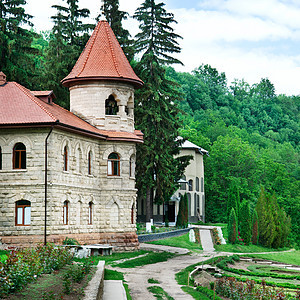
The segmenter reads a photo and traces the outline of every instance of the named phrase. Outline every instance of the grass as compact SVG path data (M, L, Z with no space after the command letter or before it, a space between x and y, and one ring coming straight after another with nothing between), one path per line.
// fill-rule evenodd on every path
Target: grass
M191 295L194 299L199 300L209 300L212 298L210 298L206 295L198 291L197 291L191 287L185 286L184 287L183 285L182 290L185 292Z
M166 261L171 258L175 256L175 254L174 253L164 252L158 252L160 253L154 252L149 252L148 255L131 260L126 261L115 265L121 268L133 268L139 266L147 265L148 264L152 264L160 262Z
M152 278L149 278L148 281L148 283L154 284L158 284L161 283L157 280Z
M184 248L195 251L202 250L202 248L201 244L195 243L189 241L189 233L183 235L169 238L164 239L150 242L147 243L151 244L162 245L168 246L172 246L175 247Z
M164 291L161 287L157 286L150 286L152 287L148 287L148 290L152 293L153 293L156 298L160 300L166 300L164 299L170 300L174 300L174 298L168 295L168 293Z
M0 262L2 262L6 261L7 257L8 251L2 250L0 250Z
M95 265L97 265L100 260L106 261L104 262L106 263L104 264L109 265L115 262L116 261L123 259L127 259L132 258L148 253L148 251L140 250L139 251L131 252L114 253L110 256L92 256L90 259L92 258L94 266ZM79 262L83 262L87 260L87 258L77 259L79 258L74 258L74 261Z
M266 252L281 251L277 249L267 248L262 246L256 245L248 245L230 244L225 244L223 245L216 245L214 246L216 251L223 252L243 253L251 253L262 252Z
M283 252L268 254L260 254L250 255L248 256L254 257L261 258L274 261L290 264L296 265L300 266L300 250L295 251L287 252Z

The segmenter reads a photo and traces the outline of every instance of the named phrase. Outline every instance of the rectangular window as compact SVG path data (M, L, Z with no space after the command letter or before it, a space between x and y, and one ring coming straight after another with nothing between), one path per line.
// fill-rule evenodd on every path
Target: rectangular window
M24 210L24 225L30 225L31 215L31 207L25 207Z

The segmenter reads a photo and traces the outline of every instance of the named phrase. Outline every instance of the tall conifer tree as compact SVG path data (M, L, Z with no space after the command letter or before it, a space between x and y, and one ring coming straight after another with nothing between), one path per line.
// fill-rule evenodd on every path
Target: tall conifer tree
M57 9L57 14L51 17L54 23L50 37L49 46L46 55L46 59L44 79L44 83L43 88L46 89L52 88L57 97L57 103L67 108L69 105L69 96L68 89L64 87L60 84L60 80L64 78L71 71L84 47L89 37L89 30L95 26L91 24L85 24L80 20L88 18L90 13L88 9L79 9L78 4L78 0L66 0L67 6L52 5L52 7Z
M241 204L240 213L240 217L239 221L241 237L244 239L244 243L248 246L251 240L252 234L251 226L252 224L250 209L249 203L247 200L243 200Z
M104 0L101 9L101 13L98 15L97 20L101 18L103 12L106 19L110 25L117 39L129 61L133 60L134 54L133 41L129 32L129 31L123 28L122 21L128 19L128 13L124 11L119 10L119 0Z
M0 1L0 58L1 64L0 68L6 75L8 80L12 81L16 81L30 88L34 88L34 80L31 79L35 74L35 68L34 55L39 51L31 46L33 38L38 35L32 31L22 28L22 25L27 25L31 26L33 25L30 21L32 16L26 13L23 7L27 2L24 0L15 0L13 1L5 0Z
M145 83L143 88L136 93L135 111L136 125L144 134L144 144L137 147L137 186L139 190L139 196L146 198L146 221L149 222L151 215L151 199L153 199L153 191L155 188L155 197L154 201L159 204L169 200L171 195L178 186L176 183L180 178L189 160L188 158L175 159L173 156L179 153L181 142L176 139L178 135L179 123L177 116L178 109L175 103L180 97L175 88L175 83L166 79L164 66L175 63L182 63L171 55L174 53L180 53L180 48L177 41L180 36L175 33L171 26L176 22L173 15L165 10L163 3L156 4L154 0L145 0L135 13L133 17L140 22L140 31L136 36L135 51L143 55L135 68L137 73Z

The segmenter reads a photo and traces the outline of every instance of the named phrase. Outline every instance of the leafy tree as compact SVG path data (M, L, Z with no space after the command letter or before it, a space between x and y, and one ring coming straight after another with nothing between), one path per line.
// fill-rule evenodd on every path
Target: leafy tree
M122 21L128 19L128 13L124 11L119 11L119 0L104 0L101 8L101 12L97 18L98 21L103 13L106 19L110 25L117 39L129 61L133 59L135 50L133 46L133 41L128 30L124 29L122 25Z
M254 208L252 218L252 244L257 245L258 241L258 235L259 231L258 226L259 226L258 221L258 216L256 211Z
M231 208L231 211L229 216L228 229L228 239L231 244L232 244L236 243L238 230L238 223L236 213L234 208Z
M251 224L252 224L251 219L250 206L248 201L247 200L243 200L241 204L240 212L239 217L239 225L241 236L243 239L245 244L248 245L250 244L251 238L252 237Z
M180 61L170 55L181 51L176 40L181 37L175 33L172 28L172 24L176 22L173 15L165 10L163 3L156 4L154 0L145 0L139 8L135 12L134 16L140 23L139 27L140 31L136 36L135 48L137 52L142 54L140 61L136 64L135 68L137 73L145 83L143 88L137 92L135 99L135 108L136 125L144 134L144 144L137 146L137 185L139 192L139 196L146 198L146 204L147 210L146 221L150 220L150 201L153 188L155 188L155 203L161 203L167 201L173 193L178 187L177 181L180 179L189 160L187 157L173 157L179 153L181 141L177 140L179 127L178 114L178 108L175 103L176 99L179 100L180 95L175 87L177 85L166 78L164 65L176 63L180 63Z
M38 54L38 50L32 47L31 44L34 38L38 36L33 30L29 30L22 28L22 25L27 25L31 26L33 25L30 21L32 16L26 13L23 7L27 2L24 0L16 0L12 1L6 0L2 0L0 4L0 53L1 69L6 75L8 80L12 81L16 81L29 88L35 87L35 81L32 77L37 76L35 65L34 55Z
M182 227L186 228L188 225L188 198L186 192L185 194L180 196L179 209L177 217L176 226L177 227Z

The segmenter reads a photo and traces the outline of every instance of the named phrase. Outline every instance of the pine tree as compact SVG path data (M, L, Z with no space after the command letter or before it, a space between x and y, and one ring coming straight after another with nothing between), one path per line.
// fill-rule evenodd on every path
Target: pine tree
M257 245L258 243L258 235L259 231L258 226L259 226L258 221L258 216L256 211L254 208L253 212L252 221L252 243L253 245Z
M259 197L257 202L256 209L258 215L259 231L259 240L260 244L267 247L271 247L273 243L275 235L275 227L273 215L271 209L270 211L269 195L267 195L263 187L261 187L261 189Z
M179 153L181 141L177 140L179 126L178 115L178 108L175 102L180 96L175 88L175 83L166 79L164 65L181 62L170 55L181 51L176 40L181 37L174 33L171 25L176 22L173 15L165 11L163 3L156 4L154 0L146 0L136 11L134 16L140 23L139 27L140 31L136 36L136 41L135 45L136 51L142 54L141 60L136 64L135 69L137 73L145 83L143 88L137 92L135 102L135 113L136 127L144 132L144 144L137 146L137 185L140 195L146 196L147 210L146 222L150 220L150 200L151 190L155 188L155 203L161 203L169 199L172 194L178 187L177 181L180 179L190 158L183 158L175 159L173 156Z
M238 230L238 224L236 214L234 208L232 208L229 216L228 231L228 239L231 244L237 243L236 242Z
M240 217L239 222L241 237L244 241L245 244L248 245L250 244L252 234L251 227L252 222L251 221L250 206L248 201L244 200L243 200L241 204L240 213Z
M0 53L1 69L6 75L8 80L12 81L16 81L29 88L34 88L34 81L32 77L37 76L35 66L34 54L38 54L38 50L31 46L34 37L39 36L32 30L22 29L22 25L34 26L30 21L32 16L26 13L23 7L27 2L24 0L16 0L12 1L6 0L2 0L0 4Z
M239 207L238 203L239 199L239 195L238 190L235 184L231 183L229 188L227 202L227 215L228 221L229 223L229 217L232 209L233 207L236 213L237 219L238 217Z
M186 228L188 225L188 200L186 192L185 194L180 196L179 209L177 217L176 226L177 227L182 227Z
M96 19L98 21L103 13L105 17L113 31L128 60L130 61L134 58L134 53L133 40L130 38L131 36L128 30L124 29L122 25L122 21L128 19L128 13L124 11L119 11L119 0L104 0L101 8L101 12Z
M69 94L68 89L64 87L60 84L60 80L69 74L75 64L89 37L89 30L94 27L94 25L88 24L84 24L80 19L89 17L89 9L79 9L78 4L78 0L67 0L67 6L62 6L54 5L51 7L56 8L57 12L56 15L51 17L54 23L50 37L49 46L46 54L45 73L42 87L45 89L53 89L57 99L58 104L67 108L69 107Z

